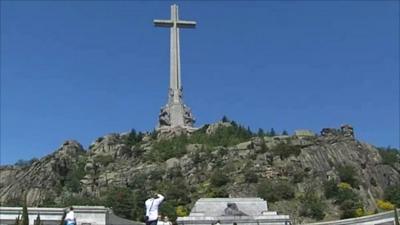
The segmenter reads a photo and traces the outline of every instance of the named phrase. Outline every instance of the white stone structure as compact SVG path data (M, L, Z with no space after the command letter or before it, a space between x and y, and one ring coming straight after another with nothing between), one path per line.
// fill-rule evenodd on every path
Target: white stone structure
M180 51L179 32L180 28L195 28L196 22L179 20L178 6L174 4L171 7L171 20L154 20L155 26L164 27L170 27L170 82L168 102L160 111L158 129L168 129L178 127L189 129L193 127L195 120L191 112L190 108L185 105L182 98L183 92L181 81L180 56Z
M291 224L290 220L288 215L279 215L274 211L268 211L267 202L260 198L200 198L195 204L188 217L178 217L177 221L178 225L210 225L219 220L222 225L231 225L235 222L239 225L287 225Z
M104 225L108 224L107 222L109 210L102 206L74 206L74 210L78 225ZM33 208L29 207L28 210L29 220L29 224L32 225L39 214L40 218L44 225L59 225L63 215L65 208ZM22 216L22 207L0 207L0 225L13 225L18 215Z

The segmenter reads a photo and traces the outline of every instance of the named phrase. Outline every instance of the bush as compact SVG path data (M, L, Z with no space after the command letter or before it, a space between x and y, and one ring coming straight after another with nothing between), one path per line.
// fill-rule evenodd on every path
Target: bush
M153 148L148 156L148 160L153 161L157 161L162 162L174 157L178 158L186 154L186 146L189 142L189 138L185 135L181 135L170 139L161 140L153 144Z
M388 201L381 200L377 200L377 204L378 208L379 208L386 211L391 210L393 210L395 207L395 205Z
M378 148L380 156L382 157L382 163L385 164L393 166L396 163L400 163L400 151L397 149L389 147L385 148Z
M251 164L247 164L242 172L244 176L246 184L247 183L257 183L258 181L258 177L256 173L252 168Z
M359 184L359 182L357 178L356 177L358 176L356 171L355 168L349 165L344 165L346 166L342 166L338 167L338 173L341 182L345 182L349 184L353 187L357 187Z
M113 156L108 154L99 154L94 157L94 160L95 162L100 164L105 167L110 163L114 161Z
M298 146L296 146L284 143L281 143L277 145L272 149L273 154L276 155L280 156L281 160L283 160L287 158L292 155L297 156L301 153L301 148Z
M291 184L285 181L263 181L258 184L257 189L258 196L268 201L273 202L284 199L288 200L294 198L294 189Z
M324 210L323 210L326 206L319 196L317 196L315 190L311 189L306 190L306 191L304 196L300 197L300 202L301 204L299 214L302 216L310 217L316 219L316 220L320 220L324 219L325 215Z
M132 129L130 133L128 135L125 140L125 144L129 147L135 146L136 145L141 142L144 136L145 135L141 132L137 133L135 129Z
M184 217L188 215L189 215L188 209L184 206L180 205L177 207L176 208L176 215L179 217Z
M105 193L104 194L104 203L106 207L111 207L116 215L123 217L123 218L132 219L132 210L134 207L133 197L133 193L127 188L117 187L113 187L115 188L111 188Z
M161 215L167 216L171 219L169 220L175 221L177 217L175 206L169 201L165 201L160 207L160 211Z
M400 188L398 186L394 185L395 186L390 186L385 189L384 192L384 199L391 202L392 203L397 207L400 208Z
M340 208L342 211L342 213L340 217L341 219L352 218L357 217L357 213L356 213L358 209L363 208L361 203L358 199L358 201L350 200L345 200L340 204Z
M337 181L335 180L330 180L326 182L325 182L323 186L324 187L324 191L325 197L329 199L329 198L333 198L337 196L339 191L338 188Z
M230 181L230 179L225 171L220 170L216 170L211 176L211 177L210 181L213 186L218 187L222 186L226 184Z
M72 192L77 193L80 191L81 191L81 185L80 180L85 176L85 172L84 168L86 164L86 157L82 157L80 158L79 158L77 163L73 165L73 166L69 172L67 174L65 178L64 185L68 190Z
M24 160L20 159L13 165L20 167L26 167L30 166L35 162L39 160L37 158L33 158L29 160Z

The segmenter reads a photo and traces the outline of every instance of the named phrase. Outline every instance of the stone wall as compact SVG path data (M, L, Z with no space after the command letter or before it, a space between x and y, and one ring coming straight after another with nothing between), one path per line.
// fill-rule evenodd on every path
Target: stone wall
M78 225L106 225L107 223L108 209L102 206L74 206L74 210ZM28 208L29 220L29 224L32 225L39 214L42 222L43 220L45 225L55 224L59 225L60 224L65 208ZM8 225L14 224L16 218L22 215L22 207L0 207L0 225Z

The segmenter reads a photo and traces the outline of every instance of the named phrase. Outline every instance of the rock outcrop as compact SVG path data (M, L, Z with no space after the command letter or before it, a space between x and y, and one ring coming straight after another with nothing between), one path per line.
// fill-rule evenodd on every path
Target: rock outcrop
M292 183L297 193L302 193L311 184L319 194L323 194L323 183L329 180L338 178L338 168L345 165L351 166L355 170L359 184L355 189L362 198L366 208L373 210L376 198L381 198L386 187L400 184L400 163L389 165L383 163L382 157L374 146L360 142L354 138L353 127L344 124L340 129L324 128L319 135L304 135L265 137L252 137L245 141L228 146L211 146L201 138L193 139L176 139L176 146L166 145L165 149L180 150L180 155L167 155L160 146L160 140L164 141L178 136L163 134L161 138L156 135L144 134L140 138L127 134L112 134L99 138L85 151L77 141L66 141L58 150L27 167L6 166L0 167L0 201L3 206L17 204L26 195L29 206L45 205L49 202L62 204L62 196L91 196L97 198L107 191L116 187L122 187L145 192L154 188L170 185L174 191L166 190L171 198L180 198L184 195L186 204L194 203L199 197L225 196L238 197L257 197L257 182L264 180L283 180ZM201 137L208 135L216 135L218 129L231 127L231 123L216 123L194 132L202 132ZM224 187L219 189L213 183ZM218 174L225 178L215 178ZM184 133L189 136L197 133ZM187 140L198 141L191 143Z

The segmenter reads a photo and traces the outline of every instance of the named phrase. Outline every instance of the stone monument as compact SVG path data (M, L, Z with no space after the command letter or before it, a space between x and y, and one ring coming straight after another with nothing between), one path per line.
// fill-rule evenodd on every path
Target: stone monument
M196 22L190 21L179 20L178 6L174 4L171 7L171 19L167 20L154 20L155 26L162 27L170 27L170 84L167 104L160 109L159 120L157 130L169 129L178 127L188 129L193 129L193 125L195 121L190 109L183 102L183 90L181 82L180 53L179 32L180 28L195 28Z
M288 215L279 215L274 211L268 211L267 202L260 198L200 198L195 204L188 217L178 217L177 220L178 225L210 225L220 220L221 225L231 225L235 222L239 225L289 225L291 222Z

